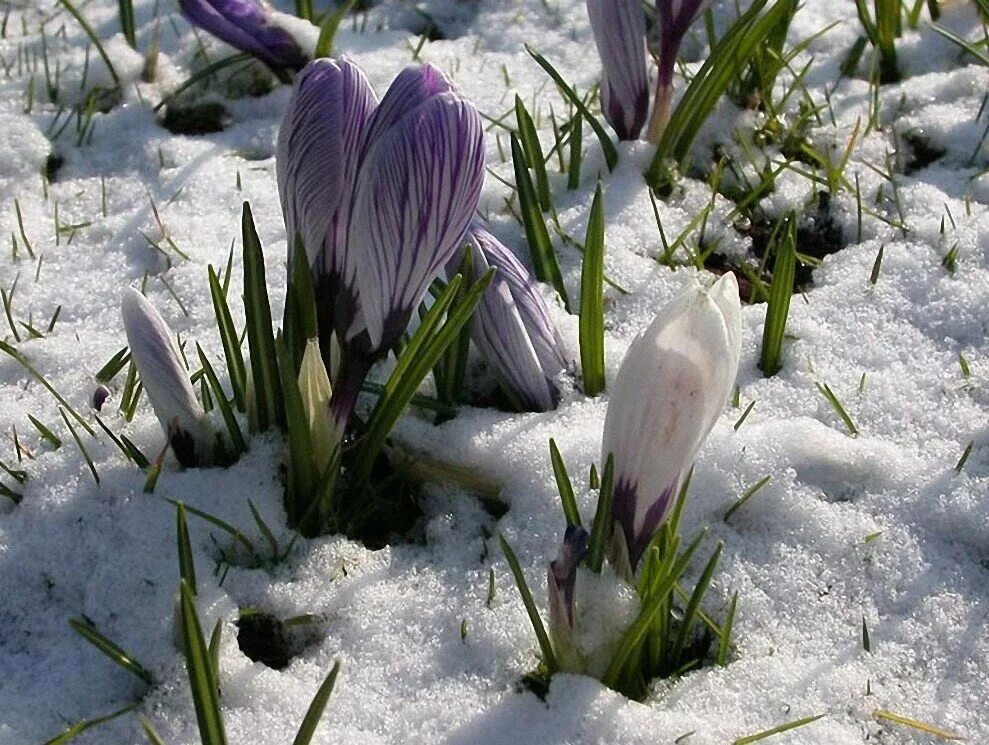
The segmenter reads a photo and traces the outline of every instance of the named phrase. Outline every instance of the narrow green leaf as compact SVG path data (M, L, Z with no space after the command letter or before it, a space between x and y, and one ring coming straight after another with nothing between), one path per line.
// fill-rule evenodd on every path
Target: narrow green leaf
M580 187L581 174L583 138L583 128L582 126L583 118L580 112L577 112L571 121L571 127L569 145L568 182L568 190L576 190Z
M940 727L901 715L895 713L888 710L878 708L873 711L873 717L880 721L886 721L905 726L941 739L952 741L959 741L965 739L962 736Z
M320 720L331 695L340 669L340 662L335 662L330 672L317 691L310 705L294 740L292 745L310 745Z
M62 442L52 431L36 418L32 415L28 414L28 418L38 431L40 435L52 445L54 449L61 448Z
M536 189L540 208L542 212L549 212L552 207L549 184L545 164L545 160L534 123L521 98L516 94L515 101L515 110L518 129L518 136L524 152L528 166L532 169L536 177Z
M180 579L186 583L194 595L198 594L195 566L191 545L191 541L185 516L186 508L183 502L176 502L177 551L178 557Z
M122 716L136 709L141 706L142 702L136 702L109 714L91 719L82 721L72 725L61 734L53 738L46 741L43 745L64 745L90 729Z
M224 352L229 376L238 410L246 413L246 368L242 353L238 335L231 316L224 291L214 268L210 264L208 268L209 286L219 333Z
M739 738L734 741L732 745L745 745L762 740L775 735L801 727L823 718L825 714L818 715L804 718L793 721L756 734Z
M235 456L239 456L247 450L247 445L231 406L211 364L199 344L197 343L196 348L204 374L225 424Z
M288 481L286 488L286 504L290 525L297 527L306 537L313 537L319 533L321 527L319 523L324 515L317 509L312 509L314 502L319 496L317 485L319 479L309 425L291 356L283 338L280 334L276 342L278 360L283 381L282 390L289 448ZM308 524L303 524L303 517L311 516Z
M144 717L140 717L139 720L144 734L150 745L165 745L164 741L154 728L150 721Z
M0 350L12 357L18 363L50 392L57 402L61 404L91 436L95 436L95 432L90 426L62 396L28 360L21 352L6 342L0 340Z
M129 361L130 357L129 349L125 346L115 354L96 374L96 380L101 383L109 383Z
M186 659L187 671L195 709L202 745L225 745L226 741L219 700L217 684L196 610L193 591L185 580L180 580L180 591L181 626L183 639L183 649Z
M732 597L727 610L724 623L722 625L718 641L718 648L716 660L716 664L720 667L724 667L727 665L728 655L730 651L732 630L737 609L738 592L735 592Z
M785 220L782 229L783 236L778 244L764 327L760 367L765 377L771 377L781 369L782 347L793 289L796 261L796 214L791 214Z
M87 21L69 0L58 0L74 18L95 46L106 66L108 71L116 86L120 87L120 79L110 59L105 50L99 37Z
M566 520L568 526L581 526L581 519L572 484L565 463L554 439L550 438L549 443L552 465Z
M357 0L347 0L336 9L328 14L320 27L320 31L315 49L314 58L331 57L333 53L333 47L336 34L341 23L345 17L356 4Z
M582 266L579 323L579 337L584 393L591 397L599 395L605 388L604 321L603 285L605 242L604 209L601 182L597 186L590 213L586 234Z
M115 663L148 685L154 685L155 681L153 675L130 655L103 634L84 617L69 619L69 625L84 639Z
M700 604L709 588L724 545L720 543L706 565L685 608L673 646L672 658L679 661L687 641L691 628L700 609Z
M568 298L553 246L548 233L526 163L524 153L517 137L513 132L510 136L513 163L522 219L537 279L543 282L551 283L560 295L565 304L569 304Z
M60 407L58 409L61 416L78 448L92 475L96 484L100 484L100 478L94 463L92 459L79 436L66 415L65 410Z
M612 506L614 487L614 455L609 452L602 476L601 487L596 511L589 541L586 562L588 567L595 573L600 573L602 566L608 539L611 535L613 528Z
M543 662L551 674L559 667L548 635L546 631L518 560L514 552L503 535L499 533L499 540L500 546L512 573L538 641L543 657Z

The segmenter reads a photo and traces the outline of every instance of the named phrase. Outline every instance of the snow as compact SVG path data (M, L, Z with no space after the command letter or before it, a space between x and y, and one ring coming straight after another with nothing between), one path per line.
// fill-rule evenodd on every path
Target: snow
M585 474L598 456L607 396L589 401L569 383L557 412L518 415L470 408L439 428L412 413L395 430L399 442L499 482L510 510L496 522L465 490L449 485L430 487L417 540L372 551L339 536L298 541L286 561L214 572L229 538L190 516L200 589L199 610L205 630L224 619L220 661L223 710L231 745L290 743L316 689L336 659L343 668L315 743L657 743L691 732L690 745L722 743L808 715L827 716L771 742L815 744L931 742L931 737L872 718L882 708L962 734L973 743L989 741L989 424L989 194L980 110L989 76L930 29L906 32L900 53L909 78L882 89L881 131L868 131L871 92L863 79L838 79L838 68L859 32L852 0L804 3L791 30L790 44L839 22L794 63L814 60L806 85L813 100L832 100L810 137L841 155L859 120L863 129L846 174L868 208L859 231L854 189L835 195L833 210L847 245L814 272L812 288L793 298L782 372L766 380L757 369L765 305L744 308L739 409L727 408L699 457L682 529L689 535L704 525L725 546L708 605L718 615L737 591L736 658L725 668L702 668L672 682L657 682L643 704L628 701L588 677L557 675L545 703L517 685L537 663L537 644L494 535L501 531L513 546L544 611L546 568L565 529L546 444L554 436L576 481L583 514L593 511ZM12 315L43 329L61 306L54 332L16 345L76 409L86 413L98 370L125 342L119 314L120 290L147 281L148 297L181 335L220 355L206 279L206 265L223 266L239 227L241 202L249 200L265 250L272 303L282 304L286 247L274 176L274 140L289 91L284 85L259 98L223 99L232 124L207 136L174 136L156 123L153 105L189 75L198 41L172 3L161 3L158 81L142 82L143 61L118 36L115 1L81 3L124 84L121 104L96 116L92 137L78 147L75 121L57 137L59 103L48 103L42 66L17 61L39 45L42 17L68 105L76 103L87 39L55 2L13 9L0 51L10 68L0 82L0 233L19 245L0 256L0 286L13 292ZM0 459L28 472L21 505L0 503L0 744L43 742L73 723L135 702L171 745L199 742L182 659L172 639L178 571L172 498L229 521L263 549L267 544L250 515L249 498L284 548L288 543L278 470L282 443L272 436L253 439L250 452L230 469L178 471L170 461L152 496L143 493L144 476L103 437L83 439L101 479L96 485L49 395L10 357L0 358L0 431L16 434L30 456L17 465L12 436L0 443ZM441 67L493 119L510 111L516 93L540 114L541 137L550 143L549 108L563 105L521 44L532 44L583 91L598 77L582 0L433 0L423 4L451 39L424 44L420 56ZM623 146L618 170L602 176L608 216L606 274L630 294L607 291L606 369L611 382L631 340L696 270L667 268L653 259L663 249L641 174L649 149ZM362 65L380 94L417 48L407 7L396 0L370 12L365 29L344 23L336 47ZM249 606L283 619L311 613L298 655L280 672L251 661L237 648L236 609ZM582 237L601 160L592 134L585 130L584 184L573 193L554 180L561 228ZM66 623L82 614L152 671L158 684L149 689L85 643ZM707 183L685 178L681 189L657 207L672 242L712 199ZM118 413L120 378L104 411L109 424L151 454L164 439L146 400L130 425ZM498 237L525 252L521 228L502 210L507 189L489 176L481 206ZM733 149L733 131L751 128L752 116L723 103L696 147L701 160L715 141ZM898 207L882 170L903 167L911 133L946 152L942 159L897 179ZM787 171L766 203L772 217L806 205L818 187ZM731 203L718 196L706 230L724 255L743 254L747 240L731 227ZM79 736L79 743L144 743L134 713ZM942 22L958 33L982 37L973 7L961 1L945 4ZM511 180L511 166L500 161L508 133L493 124L486 145L492 172ZM562 246L559 259L571 299L579 296L580 255ZM139 49L149 46L157 1L136 1ZM829 384L861 432L854 439L815 385ZM577 319L556 303L552 309L571 348L577 350ZM771 480L725 523L723 514L743 492L767 475ZM64 445L55 451L36 435L28 413L56 431ZM45 194L39 174L51 152L65 160ZM170 238L190 259L148 245L162 236L152 201ZM111 80L93 49L87 86ZM235 259L231 312L241 318L239 262ZM735 2L718 0L714 13L721 28ZM15 198L35 256L29 258L16 217ZM885 253L875 286L868 281L881 245ZM25 91L33 75L36 101L25 114ZM226 51L200 33L214 60ZM972 453L960 474L954 467L971 441ZM732 427L752 400L755 406L737 432ZM863 618L869 627L871 653L862 649ZM956 271L941 263L957 245ZM686 51L703 52L702 30ZM497 592L488 604L489 569Z

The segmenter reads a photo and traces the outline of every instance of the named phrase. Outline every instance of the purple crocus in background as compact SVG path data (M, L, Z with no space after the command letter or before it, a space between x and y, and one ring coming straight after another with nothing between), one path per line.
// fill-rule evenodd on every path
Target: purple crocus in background
M178 461L185 467L209 465L212 460L212 433L203 410L196 397L186 370L173 343L171 330L151 303L137 290L130 288L124 292L121 304L123 323L134 364L140 374L143 387Z
M645 13L640 0L586 0L589 17L602 65L601 98L604 115L622 140L634 140L640 137L648 109L648 75L646 69L646 28ZM659 50L656 61L658 66L655 98L647 132L648 141L658 142L670 118L672 103L674 70L679 47L690 26L713 4L713 0L656 0L656 21L658 26Z
M558 403L558 392L552 380L568 366L566 346L533 279L525 267L508 248L482 227L474 224L468 233L475 278L481 278L491 266L497 269L471 321L471 337L480 352L495 369L510 398L517 399L518 408L535 411L549 411ZM450 268L455 269L458 262L453 262Z
M587 8L602 67L600 95L604 115L622 140L637 140L647 119L649 105L649 87L646 63L646 22L641 0L587 0Z
M180 8L184 17L191 23L239 50L255 56L277 72L284 70L298 71L308 63L308 57L303 51L298 42L282 22L295 20L275 10L264 0L179 0Z
M333 385L332 407L342 431L370 366L396 344L434 277L460 246L477 205L484 176L483 125L479 114L438 69L428 65L403 69L378 105L364 74L348 60L314 60L300 73L279 134L277 171L280 193L288 236L300 235L305 242L316 289L321 341L324 354L333 347L329 337L334 334L342 349L340 368Z
M601 462L614 455L613 539L608 552L610 562L618 575L631 579L642 553L665 520L675 500L683 478L722 411L735 385L740 355L741 335L741 312L737 283L733 274L727 273L708 289L696 282L659 312L651 325L631 344L614 383L604 425Z

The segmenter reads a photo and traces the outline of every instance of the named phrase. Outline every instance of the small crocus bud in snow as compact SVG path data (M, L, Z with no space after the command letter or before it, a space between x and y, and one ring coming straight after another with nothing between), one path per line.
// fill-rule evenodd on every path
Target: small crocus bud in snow
M102 411L102 407L106 401L110 398L111 392L107 386L100 384L93 393L92 402L92 408L98 412Z
M298 381L304 409L309 428L317 472L321 475L326 472L340 443L339 432L330 411L331 384L321 357L318 339L310 339L307 344L300 367Z
M679 48L690 26L705 12L712 6L714 0L656 0L657 22L659 29L659 38L658 71L656 95L647 138L653 142L658 142L669 121L672 111L673 77Z
M630 346L611 391L603 435L602 462L614 454L613 539L609 547L609 558L617 573L629 579L647 545L664 522L677 495L683 478L725 406L735 384L739 361L741 337L741 310L736 279L729 272L708 288L695 282L658 313L653 322Z
M141 381L158 419L180 464L185 467L209 465L212 455L212 434L202 408L197 400L188 375L173 344L171 331L160 315L141 293L131 288L125 291L121 304L124 327L133 360L141 377Z
M595 41L602 64L601 87L600 92L603 114L622 140L637 140L647 119L649 105L649 88L646 61L646 22L641 0L585 0Z
M275 10L264 0L179 0L179 5L184 17L191 23L241 51L253 55L275 70L286 69L298 72L308 61L308 57L303 51L296 37L289 30L294 20Z
M531 275L511 251L483 228L474 225L467 235L476 279L484 275L491 266L497 270L471 321L471 336L479 351L496 370L511 397L516 399L521 408L533 411L548 411L556 406L559 397L553 379L568 366L566 346ZM454 262L450 266L455 269L459 264Z
M604 675L625 632L638 615L641 606L636 591L630 584L620 581L606 566L600 575L579 564L588 549L588 533L582 528L570 526L567 530L559 555L550 565L548 573L549 633L558 670L600 678Z

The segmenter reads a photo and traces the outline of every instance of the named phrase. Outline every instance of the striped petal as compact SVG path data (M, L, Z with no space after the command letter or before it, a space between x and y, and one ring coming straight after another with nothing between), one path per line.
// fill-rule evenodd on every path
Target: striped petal
M187 20L237 49L257 57L267 64L275 68L301 69L308 60L294 37L277 23L277 15L264 0L179 0L180 9Z
M363 143L368 121L376 105L376 97L363 72L348 60L319 59L308 64L296 78L293 93L279 131L276 164L279 191L290 249L296 233L301 235L315 276L342 276L346 257L345 246L350 200L358 164L358 154Z
M347 269L354 272L360 307L372 352L388 350L405 330L412 314L438 270L447 263L463 238L477 204L484 175L483 126L479 115L473 105L448 90L411 109L372 145L359 173L350 215L348 249L354 261ZM365 328L353 326L347 334L350 340Z
M172 340L172 332L160 315L141 293L129 288L123 295L121 306L124 327L133 359L150 402L179 462L186 467L208 464L210 460L211 434L202 409L194 393L188 373L181 362Z
M559 394L552 380L568 366L566 346L531 275L512 252L487 231L475 225L468 234L476 278L482 276L490 266L498 269L471 322L471 336L480 352L496 370L524 409L536 411L548 411L556 406Z
M601 98L603 113L621 140L634 140L638 138L646 121L649 105L649 87L646 63L646 29L645 14L640 0L585 0L598 52L602 63Z
M664 85L671 85L677 54L682 41L690 27L699 17L711 7L713 0L656 0L656 6L660 37L659 63L660 83Z

